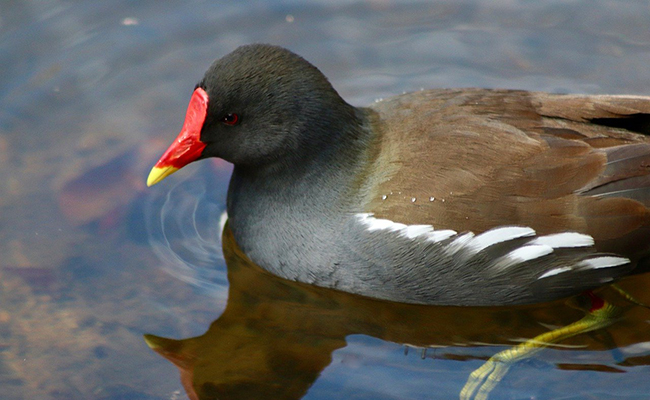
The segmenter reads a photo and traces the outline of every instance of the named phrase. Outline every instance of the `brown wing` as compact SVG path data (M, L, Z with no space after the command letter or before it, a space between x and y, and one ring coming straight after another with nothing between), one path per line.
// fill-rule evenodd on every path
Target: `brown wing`
M384 171L366 184L366 212L407 224L431 224L436 229L481 232L501 225L519 225L532 227L540 234L568 231L586 233L594 237L599 251L612 251L636 258L650 249L650 140L645 134L650 133L650 97L618 96L586 96L475 89L427 91L400 96L377 103L371 107L379 143L369 169Z

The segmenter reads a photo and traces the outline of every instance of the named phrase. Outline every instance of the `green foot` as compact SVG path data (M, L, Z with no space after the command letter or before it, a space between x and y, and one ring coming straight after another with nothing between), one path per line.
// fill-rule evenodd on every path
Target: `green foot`
M592 308L585 317L567 326L537 336L509 349L499 352L492 357L479 368L472 372L460 395L460 400L487 400L490 393L502 379L513 364L532 355L544 348L573 336L606 327L612 324L620 314L620 309L589 293L592 301Z

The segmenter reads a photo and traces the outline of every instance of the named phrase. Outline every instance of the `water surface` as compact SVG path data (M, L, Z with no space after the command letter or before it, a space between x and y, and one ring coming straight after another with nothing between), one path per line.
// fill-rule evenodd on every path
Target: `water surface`
M211 61L245 43L266 42L288 47L320 67L346 100L358 106L405 91L444 87L494 87L581 93L650 94L650 8L644 1L361 1L288 1L194 2L58 1L17 1L0 5L0 271L0 396L4 399L187 399L177 368L146 346L143 333L178 339L197 337L188 348L215 355L205 370L205 382L249 366L271 365L286 374L258 373L259 378L306 399L455 399L469 374L494 353L522 340L581 318L581 311L563 303L519 309L481 310L390 305L287 284L245 267L226 267L221 251L219 225L230 169L226 163L207 161L189 166L150 190L143 185L149 169L180 129L191 91ZM577 337L514 366L494 391L492 398L579 399L644 399L648 397L649 310L629 305L620 321L603 332ZM632 277L622 284L648 304L647 277ZM251 339L237 347L229 347L222 336ZM243 386L233 390L247 399ZM273 363L260 364L261 355Z

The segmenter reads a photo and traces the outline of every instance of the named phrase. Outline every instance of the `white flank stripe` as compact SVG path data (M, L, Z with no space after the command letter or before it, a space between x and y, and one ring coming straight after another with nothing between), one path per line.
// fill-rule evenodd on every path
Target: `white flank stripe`
M358 213L354 215L359 221L367 225L368 224L367 220L370 218L373 218L371 213Z
M507 226L509 227L501 227L489 230L475 237L468 245L473 252L479 252L490 246L503 242L523 237L534 236L535 232L532 228L526 227Z
M373 217L372 214L366 213L355 214L359 220L366 225L369 231L380 230L388 230L395 231L407 228L405 224L397 223L387 219L378 219Z
M445 249L449 254L453 255L464 247L466 247L467 243L471 241L474 237L474 234L472 232L468 232L461 235L456 238L450 243L449 243Z
M535 245L547 245L556 248L564 248L587 247L594 245L594 241L591 236L574 232L565 232L561 233L541 236L531 241L530 244Z
M560 268L555 268L546 272L537 278L541 279L556 275L565 272L572 270L572 268L570 267L558 267Z
M426 240L432 242L439 242L457 234L457 232L452 230L443 230L437 231L430 225L406 225L401 223L397 223L387 219L380 219L374 218L372 214L368 213L359 213L355 215L357 219L367 227L368 231L385 230L396 231L401 235L409 239L415 239L421 236Z
M384 230L396 231L401 235L409 239L416 239L421 236L424 240L435 243L445 240L457 234L456 232L449 229L435 231L431 225L406 225L386 219L379 219L374 217L368 213L360 213L355 215L360 222L365 225L369 231ZM471 232L470 235L464 238L463 244L474 236Z
M523 262L533 260L544 256L549 254L553 252L553 247L546 245L526 245L510 252L506 257L519 262Z
M372 219L372 225L368 227L370 231L376 230L385 229L392 231L398 231L406 228L406 224L397 223L387 219Z
M407 238L412 239L416 238L418 236L427 234L432 231L433 231L433 227L430 225L408 225L403 233L404 233Z
M457 234L457 232L452 230L443 230L435 231L434 229L434 231L427 233L425 239L427 241L434 242L434 243L442 241L451 237Z
M602 256L584 260L580 264L581 266L592 269L608 268L623 265L628 263L631 261L628 259L623 257L609 256Z

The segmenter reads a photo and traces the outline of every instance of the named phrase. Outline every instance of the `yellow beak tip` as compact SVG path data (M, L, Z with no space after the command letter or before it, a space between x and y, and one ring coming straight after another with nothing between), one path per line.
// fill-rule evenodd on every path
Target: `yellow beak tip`
M150 348L154 349L158 347L157 343L155 343L155 338L153 335L145 334L144 337L145 342Z
M171 166L165 167L153 167L147 179L146 185L150 187L156 184L161 181L166 177L172 174L179 169Z

